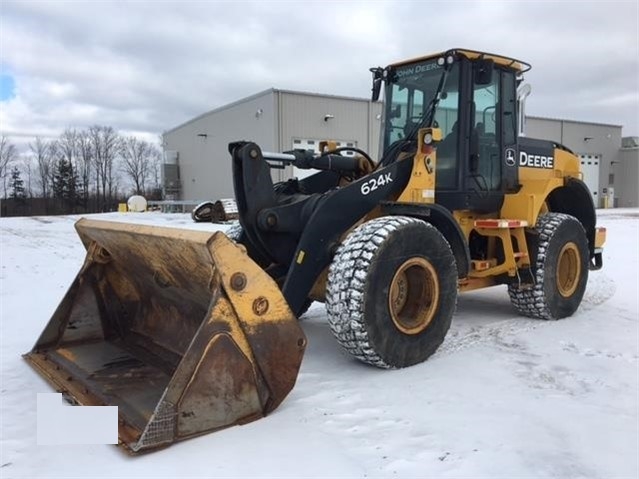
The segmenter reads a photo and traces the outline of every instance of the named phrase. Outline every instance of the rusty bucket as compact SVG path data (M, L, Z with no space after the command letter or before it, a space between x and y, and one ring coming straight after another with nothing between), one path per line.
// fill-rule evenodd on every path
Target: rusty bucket
M24 356L38 372L76 404L118 406L120 444L135 453L165 446L182 439L257 419L274 410L294 386L306 343L305 337L275 282L235 244L222 234L82 219L76 223L76 229L87 250L84 264L32 350Z

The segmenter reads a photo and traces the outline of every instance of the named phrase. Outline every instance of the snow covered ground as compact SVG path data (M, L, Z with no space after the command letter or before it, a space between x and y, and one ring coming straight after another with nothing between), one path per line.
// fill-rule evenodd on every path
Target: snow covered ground
M36 393L53 391L20 357L31 348L83 262L84 250L72 227L77 217L1 218L0 324L1 368L1 445L0 478L168 477L386 477L515 478L541 477L638 478L639 250L639 210L600 210L600 224L608 228L603 270L592 273L582 306L572 318L556 322L543 322L518 317L510 305L504 286L461 295L452 327L443 346L430 361L399 371L383 371L358 363L341 352L328 327L323 305L316 302L301 322L309 342L296 387L280 407L266 419L179 443L161 451L133 458L110 445L44 446L36 445ZM209 230L213 225L192 223L188 215L151 213L137 214L91 215L112 220Z

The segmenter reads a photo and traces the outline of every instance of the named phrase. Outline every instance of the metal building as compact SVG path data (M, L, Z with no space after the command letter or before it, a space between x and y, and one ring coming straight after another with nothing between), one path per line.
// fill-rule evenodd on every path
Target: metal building
M526 124L526 134L530 137L554 141L566 146L580 157L582 171L584 179L590 190L596 206L600 207L613 206L614 202L614 183L615 179L612 166L618 159L622 142L622 126L536 117L528 117Z
M166 199L200 201L233 196L230 155L227 149L229 142L237 140L254 140L265 151L280 152L294 148L317 149L319 141L327 139L336 140L343 146L355 146L369 152L374 159L378 157L382 104L366 99L270 89L199 116L164 133L165 156L164 179ZM598 207L627 206L639 206L639 147L622 147L622 126L528 116L526 126L527 136L559 142L580 156L584 178ZM307 175L309 171L296 171L290 166L283 170L272 170L274 181L281 181L296 176L301 177Z
M610 184L614 185L615 206L624 207L635 207L639 206L639 137L627 137L622 139L622 146L617 160L611 162L610 172Z
M166 190L167 199L204 200L233 196L231 177L231 160L227 143L237 140L250 140L255 142L265 151L279 152L295 148L316 149L320 140L327 139L336 140L344 146L354 146L377 155L381 109L381 103L374 103L366 99L314 94L274 89L270 89L206 113L164 133L165 155L172 163L177 161L178 169L165 168L165 184L179 185L179 189ZM272 170L275 182L287 179L299 173L304 176L307 172L294 172L291 166L283 170Z

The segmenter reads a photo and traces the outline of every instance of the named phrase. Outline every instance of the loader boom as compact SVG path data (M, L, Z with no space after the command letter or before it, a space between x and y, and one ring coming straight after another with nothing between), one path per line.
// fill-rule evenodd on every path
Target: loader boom
M259 258L269 264L267 271L276 279L285 278L282 289L283 295L293 311L299 313L320 273L328 266L343 234L383 201L396 196L407 186L412 169L411 158L393 163L368 175L337 188L331 185L337 183L334 172L330 171L319 173L310 179L316 184L325 181L324 191L308 192L304 180L295 186L297 193L278 196L274 189L268 166L259 147L253 143L233 143L231 147L236 192L240 221L250 244L249 248L258 251Z

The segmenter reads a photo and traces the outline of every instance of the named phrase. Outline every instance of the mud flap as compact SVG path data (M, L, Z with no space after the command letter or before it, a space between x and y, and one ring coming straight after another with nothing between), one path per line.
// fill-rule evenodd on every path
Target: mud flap
M119 406L119 443L134 453L165 446L182 439L257 419L274 410L294 386L307 341L275 282L236 245L223 234L144 226L81 219L75 226L87 250L87 257L80 271L32 350L25 357L33 367L55 387L80 405L100 405Z

